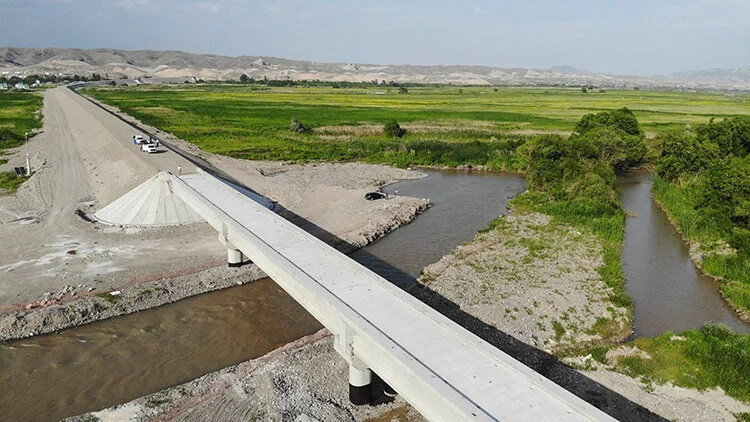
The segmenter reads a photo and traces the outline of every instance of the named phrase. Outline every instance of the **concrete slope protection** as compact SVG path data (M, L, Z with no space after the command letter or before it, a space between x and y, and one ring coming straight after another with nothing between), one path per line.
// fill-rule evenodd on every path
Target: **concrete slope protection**
M204 221L193 209L185 204L182 199L173 193L169 173L161 172L132 190L94 214L95 218L100 222L113 225L126 226L163 226L188 224ZM229 186L266 208L273 209L274 204L266 198L245 188L223 181Z
M187 224L202 221L201 217L188 206L178 197L172 193L169 180L165 173L159 173L96 213L95 216L99 221L111 224L124 225L166 225Z
M246 255L334 334L336 349L350 365L350 392L368 386L373 371L427 418L434 420L610 420L609 416L490 345L374 273L265 208L204 172L180 177L169 175L173 191L219 232L219 238L227 246L230 263L237 260L236 252Z

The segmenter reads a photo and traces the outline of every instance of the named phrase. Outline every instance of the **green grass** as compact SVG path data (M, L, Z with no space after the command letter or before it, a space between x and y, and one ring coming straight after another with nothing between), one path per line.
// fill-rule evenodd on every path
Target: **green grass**
M702 267L711 275L722 279L721 290L734 304L746 312L750 312L750 251L740 250L735 254L727 255L712 253L711 247L719 241L724 241L732 237L731 224L724 215L712 215L709 209L698 209L698 194L692 184L687 183L681 186L666 181L660 178L655 178L652 189L653 196L660 203L685 238L692 242L702 244L707 251L703 256Z
M25 133L41 126L41 116L37 113L42 107L42 97L33 93L19 92L0 92L0 153L7 149L17 147L23 144ZM6 195L15 193L22 183L29 178L25 177L17 177L15 172L0 172L0 195ZM0 159L0 165L7 164L7 159Z
M728 96L717 94L627 91L585 94L576 89L558 88L410 87L408 94L398 94L396 88L383 95L368 95L386 88L356 88L346 89L290 87L261 89L237 85L184 86L108 88L86 90L87 94L118 107L128 114L196 144L207 151L244 158L297 161L308 160L357 160L405 166L414 165L486 165L493 169L516 169L518 165L512 152L524 139L522 135L538 131L572 131L583 114L624 107L633 109L644 130L654 132L681 125L707 122L710 117L726 117L750 113L749 96ZM383 123L394 118L408 131L402 139L388 139L382 132ZM291 133L288 127L293 116L314 130L309 134Z
M731 396L750 403L750 335L735 334L728 327L716 325L707 325L698 330L687 331L680 334L685 340L672 339L674 335L670 331L657 338L638 338L630 344L649 354L650 358L632 356L620 358L617 369L631 376L642 376L646 382L651 381L661 383L670 382L676 385L702 390L720 387Z
M0 172L0 195L9 195L15 193L24 181L28 180L28 177L19 177L13 172Z
M598 270L607 286L613 289L610 299L615 305L632 309L632 300L627 294L625 286L625 278L621 267L620 254L624 239L624 231L625 213L620 209L613 214L599 213L596 204L591 204L569 201L550 201L545 195L528 191L510 201L509 206L522 212L540 212L554 217L557 221L569 224L585 232L594 233L601 243L603 250L603 256L604 264Z
M41 116L36 112L42 108L42 97L34 93L20 92L0 92L0 151L22 145L25 133L33 129L41 127Z

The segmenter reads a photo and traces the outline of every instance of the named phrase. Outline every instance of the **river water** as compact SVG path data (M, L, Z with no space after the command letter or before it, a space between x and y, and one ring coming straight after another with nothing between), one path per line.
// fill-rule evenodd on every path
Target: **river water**
M636 212L626 220L624 248L621 255L626 278L627 292L634 300L634 329L636 336L658 336L669 330L676 332L697 328L708 322L724 322L736 332L750 333L750 325L740 320L719 295L717 283L699 272L691 261L686 245L651 197L651 174L638 173L618 177L618 185L623 209Z
M0 343L0 420L53 420L103 408L191 380L209 372L260 356L281 345L317 331L321 325L269 278L187 299L155 309L5 344ZM472 239L476 232L505 210L506 198L525 190L523 177L443 172L430 172L428 178L396 184L387 188L390 193L431 198L433 206L413 222L354 254L354 258L395 283L402 285L411 283L423 267L437 260L459 243Z
M52 420L110 406L190 380L212 371L263 355L276 347L316 331L321 326L269 278L252 283L202 295L147 311L73 328L56 333L0 345L0 420ZM623 261L629 292L634 299L637 335L659 335L669 329L677 331L697 327L707 321L723 321L743 333L749 330L722 302L712 281L701 276L694 268L681 241L650 197L650 179L645 174L620 178L623 207L638 212L638 217L627 219ZM390 193L430 198L434 205L412 223L395 231L374 244L352 254L353 258L397 285L404 286L413 283L423 267L439 259L459 244L472 239L476 232L506 210L507 199L525 190L524 178L515 175L429 171L429 178L390 185L386 190Z

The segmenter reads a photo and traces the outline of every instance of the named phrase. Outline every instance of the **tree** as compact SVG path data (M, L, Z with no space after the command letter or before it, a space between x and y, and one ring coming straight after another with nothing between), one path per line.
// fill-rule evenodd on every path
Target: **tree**
M239 79L241 83L243 83L244 84L249 82L249 78L248 75L244 74L242 74Z
M300 120L295 117L291 117L290 131L298 133L305 133L309 131L310 129L303 124Z
M588 91L588 89L584 86L585 87L581 87L581 92L583 93L587 93Z
M408 89L404 86L400 86L398 92L400 94L406 94L408 93Z
M393 119L385 123L384 128L384 133L389 136L394 138L397 137L402 137L406 133L405 129L401 128L397 121Z
M602 112L595 114L587 114L583 116L576 126L575 130L580 134L584 134L588 131L600 126L607 126L619 128L628 134L642 136L643 134L640 128L636 117L628 108L624 108L617 110Z

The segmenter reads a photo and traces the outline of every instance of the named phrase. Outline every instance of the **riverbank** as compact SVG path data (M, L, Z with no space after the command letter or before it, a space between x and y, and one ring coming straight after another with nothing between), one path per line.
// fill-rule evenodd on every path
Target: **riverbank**
M414 292L429 302L441 302L445 313L459 319L464 326L491 342L502 332L504 338L499 344L508 344L511 339L528 345L500 346L508 353L543 373L556 373L549 366L568 364L606 389L669 420L735 420L735 415L750 412L750 405L726 394L721 388L711 384L703 388L686 388L663 379L653 379L644 374L633 373L618 363L649 355L631 346L618 346L631 332L628 308L618 307L609 301L612 292L602 280L597 268L603 266L602 248L597 237L580 228L557 222L550 216L534 212L513 212L509 216L497 218L488 229L425 269ZM572 387L573 370L557 369L567 375L557 377L556 381L586 398L595 387ZM562 363L538 363L545 360L538 348L561 358ZM628 419L637 413L626 416L621 414L615 417ZM603 352L609 359L599 357Z
M568 350L596 344L611 344L624 339L631 334L630 310L610 302L611 291L597 270L603 266L602 245L594 234L572 226L555 221L551 216L534 212L513 212L509 216L496 219L487 230L479 234L468 244L462 245L436 263L425 268L419 282L436 293L455 303L461 310L498 329L530 345L558 355Z
M109 408L66 419L70 422L111 421L161 421L166 420L199 421L217 417L221 420L277 420L424 421L420 414L398 397L394 402L368 406L352 406L348 400L346 363L334 351L330 334L324 329L317 333L285 345L264 356L208 374L195 380ZM510 337L503 340L503 349L539 372L622 421L660 421L666 420L734 421L737 415L750 411L750 406L728 396L720 389L699 390L678 387L671 384L644 384L642 380L619 373L589 356L564 359L562 363L535 349L519 346L518 341ZM620 347L607 354L614 359L628 356L631 350Z
M375 406L354 406L348 400L348 366L333 349L333 338L325 328L314 334L283 346L261 357L211 373L190 382L177 386L104 410L66 419L71 422L128 420L133 421L186 420L196 421L207 420L285 420L390 421L393 417L398 420L423 421L421 415L399 398Z
M562 223L550 216L521 207L506 217L500 217L470 242L460 246L437 262L425 268L416 289L423 296L443 303L446 313L456 315L469 329L491 341L491 331L498 330L530 346L552 353L593 380L667 419L706 420L734 420L736 415L749 412L750 404L741 400L744 390L725 392L720 386L736 387L732 380L742 379L744 363L715 363L697 360L688 352L675 353L675 346L652 350L653 357L630 343L625 346L618 345L629 336L631 323L628 310L611 302L613 292L602 279L603 253L602 240L581 226ZM505 351L518 359L534 361L532 349L517 346ZM715 346L697 344L692 338L696 332L689 332L691 342L674 335L677 346L715 350ZM703 374L692 381L670 380L670 373L682 374L689 367L689 372ZM717 340L712 340L712 345L727 343ZM522 196L513 202L527 202ZM730 349L735 352L742 349L740 345Z

